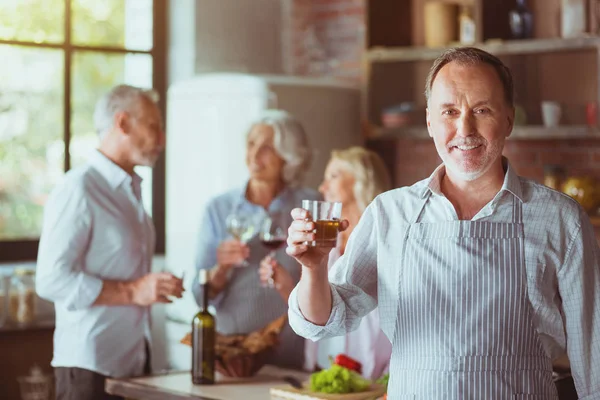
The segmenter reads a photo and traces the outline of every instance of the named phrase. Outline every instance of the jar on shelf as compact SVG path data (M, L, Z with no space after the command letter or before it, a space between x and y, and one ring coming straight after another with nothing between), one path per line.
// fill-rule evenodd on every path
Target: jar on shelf
M561 190L563 181L565 177L565 171L563 167L559 165L544 165L544 185L555 190L559 191Z
M444 47L457 40L457 14L458 6L442 0L433 0L425 3L424 8L424 32L425 46L433 48L440 47Z
M11 276L9 275L4 275L0 274L0 326L4 326L7 322L9 318L9 298L10 294L9 292L10 288Z
M564 38L568 38L580 36L584 34L586 27L586 22L587 18L586 13L586 0L562 0L561 19L561 36Z
M34 321L36 312L35 276L35 272L31 269L19 268L14 271L11 283L9 313L11 321L18 324L29 324Z
M30 371L30 375L26 376L21 376L17 378L20 388L21 398L24 400L48 400L52 397L53 387L53 381L51 375L44 373L40 367L34 364Z

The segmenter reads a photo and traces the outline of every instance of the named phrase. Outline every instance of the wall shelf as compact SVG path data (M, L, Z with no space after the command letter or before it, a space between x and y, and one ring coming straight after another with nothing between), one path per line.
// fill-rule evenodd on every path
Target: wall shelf
M514 128L509 140L548 140L581 139L600 139L600 129L593 128L583 125L567 125L554 128L547 128L543 126L518 126ZM373 141L395 139L406 138L428 140L430 139L426 127L414 126L415 127L397 128L387 128L377 127L372 130L373 134L368 140Z
M559 38L520 40L502 41L491 41L484 43L475 44L474 46L496 55L538 54L587 50L597 50L600 46L600 37L580 37L567 39ZM449 48L405 47L375 47L366 52L366 57L369 62L403 62L426 61L433 61Z

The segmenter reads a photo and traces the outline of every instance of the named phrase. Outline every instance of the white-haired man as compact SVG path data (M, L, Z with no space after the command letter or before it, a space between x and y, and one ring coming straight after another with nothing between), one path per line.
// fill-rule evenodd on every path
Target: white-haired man
M105 377L122 377L139 375L149 370L149 305L170 302L169 296L182 297L182 280L168 273L150 273L155 241L154 225L142 206L141 179L134 171L134 166L153 166L165 146L165 135L155 93L126 85L121 85L114 88L99 100L94 115L94 123L101 143L87 164L69 171L60 185L53 191L46 204L37 264L36 289L40 296L54 302L56 311L53 365L55 369L57 399L118 399L104 392Z

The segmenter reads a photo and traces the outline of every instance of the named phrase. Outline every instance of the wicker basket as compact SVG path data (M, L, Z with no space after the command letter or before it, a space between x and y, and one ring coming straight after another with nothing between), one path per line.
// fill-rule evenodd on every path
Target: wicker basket
M216 354L215 367L218 372L226 376L233 377L250 377L255 375L264 365L279 343L279 335L287 320L287 313L270 323L264 328L246 335L222 335L217 333L216 344ZM181 343L191 346L192 341L190 332L181 341Z

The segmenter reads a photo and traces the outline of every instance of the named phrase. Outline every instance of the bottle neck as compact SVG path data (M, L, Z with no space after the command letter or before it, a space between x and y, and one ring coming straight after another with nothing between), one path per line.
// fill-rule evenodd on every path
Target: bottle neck
M207 284L201 284L200 286L202 295L201 300L199 306L201 311L207 311L208 307L209 289L209 285Z

